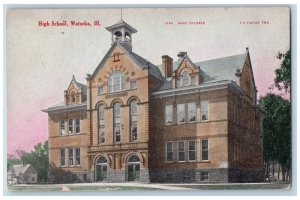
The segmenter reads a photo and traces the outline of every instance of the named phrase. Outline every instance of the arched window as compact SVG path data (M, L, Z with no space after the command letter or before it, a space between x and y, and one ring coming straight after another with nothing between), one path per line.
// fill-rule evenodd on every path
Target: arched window
M188 72L186 70L184 73L183 71L182 78L182 86L186 86L190 84L189 81L190 83L190 77Z
M98 158L96 164L95 169L96 167L96 181L103 181L107 180L107 159L104 157L102 156Z
M117 41L120 39L121 39L122 35L123 34L119 31L116 31L114 34L115 38L114 36L116 42Z
M122 72L118 71L115 71L111 73L109 77L108 84L108 92L114 92L121 91L125 89L125 81L124 74Z
M137 139L137 102L138 101L134 100L130 102L130 140L132 141L136 141Z
M105 106L103 104L99 106L98 111L98 143L101 144L105 142L105 128L104 113L104 108Z
M128 32L125 32L125 39L127 40L131 40L130 35Z
M113 130L114 142L119 142L121 141L120 124L120 102L119 104L118 102L113 105Z
M138 156L137 155L133 155L129 157L131 158L128 159L128 163L136 162L140 162L140 160Z
M128 160L127 171L127 180L130 181L138 181L140 178L140 160L138 156L136 155L131 155Z

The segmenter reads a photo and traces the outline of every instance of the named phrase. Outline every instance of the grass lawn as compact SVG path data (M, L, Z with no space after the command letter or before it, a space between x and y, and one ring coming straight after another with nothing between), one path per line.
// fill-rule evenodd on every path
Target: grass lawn
M104 186L84 185L66 185L69 190L72 191L99 191L104 191L102 192L109 191L129 191L136 190L140 191L159 190L161 189L144 187L130 186ZM62 189L63 185L54 185L49 184L45 185L20 185L8 186L8 190L11 192L41 192L62 191Z
M289 189L291 184L285 183L271 183L249 184L245 183L237 184L232 184L227 184L167 184L159 185L161 184L137 185L127 185L125 184L121 185L115 184L117 185L108 184L110 185L100 184L102 185L88 184L48 184L26 185L18 185L8 186L8 190L11 192L49 192L53 191L57 192L62 191L80 192L87 191L91 192L92 191L104 192L115 191L146 191L169 190L179 189L182 190L188 189L203 190L261 190L284 189Z
M286 183L270 183L254 184L250 184L244 183L246 184L201 184L197 185L195 184L191 185L185 184L176 185L176 184L169 186L181 187L194 189L205 190L257 190L276 189L288 189L290 188L290 184Z

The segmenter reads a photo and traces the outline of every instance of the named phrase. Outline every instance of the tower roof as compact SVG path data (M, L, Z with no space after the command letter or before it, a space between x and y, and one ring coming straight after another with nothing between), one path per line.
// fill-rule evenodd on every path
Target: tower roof
M105 28L107 29L105 30L112 31L115 29L122 27L122 26L126 28L132 32L132 33L136 33L137 31L136 29L131 26L121 19L121 20L118 21L118 22L111 26Z

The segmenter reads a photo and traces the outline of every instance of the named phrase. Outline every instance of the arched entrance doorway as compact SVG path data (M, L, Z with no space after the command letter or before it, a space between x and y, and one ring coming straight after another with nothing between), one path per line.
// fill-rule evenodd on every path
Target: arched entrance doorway
M107 159L105 157L101 156L97 159L97 161L95 167L95 173L96 171L95 177L96 175L96 181L106 181L107 179Z
M139 157L135 155L131 155L128 160L127 169L127 180L130 181L139 181L140 179L140 161Z

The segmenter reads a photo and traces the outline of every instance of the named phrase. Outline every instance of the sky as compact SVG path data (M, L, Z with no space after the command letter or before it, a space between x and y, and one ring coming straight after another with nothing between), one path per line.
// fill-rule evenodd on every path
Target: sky
M55 9L47 9L33 10L27 9L25 10L8 10L6 18L7 22L6 33L7 38L6 49L7 123L7 154L14 154L18 150L30 151L39 142L44 142L48 136L48 115L40 111L64 100L64 93L74 75L79 82L86 84L86 74L93 72L111 46L111 34L104 28L118 22L121 16L120 9L71 9L67 10ZM290 25L288 8L193 8L177 9L163 8L123 9L122 19L139 31L133 35L133 51L157 65L161 64L161 55L169 55L176 61L178 51L186 51L192 61L196 62L244 53L247 47L249 47L255 82L258 90L258 97L267 93L274 80L274 70L280 65L280 61L276 58L278 51L285 52L290 48ZM70 21L86 21L92 23L99 20L101 26L90 26L72 27ZM60 22L65 20L69 26L52 26L46 27L38 26L38 21Z

